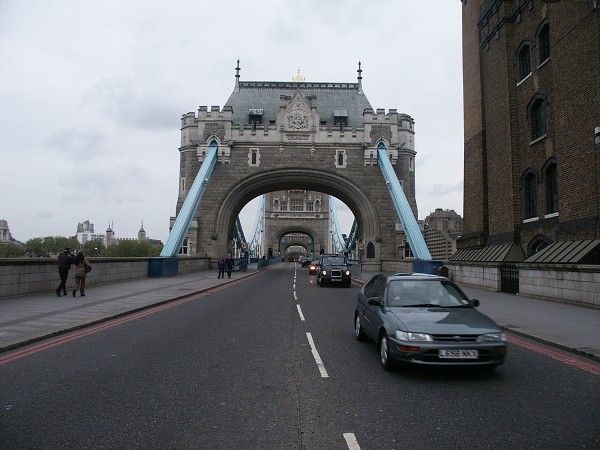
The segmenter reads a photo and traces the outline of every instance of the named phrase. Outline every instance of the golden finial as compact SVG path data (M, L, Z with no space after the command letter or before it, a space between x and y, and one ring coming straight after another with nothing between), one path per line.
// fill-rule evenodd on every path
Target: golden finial
M303 82L305 81L305 77L302 77L300 73L300 69L298 67L298 72L296 76L294 77L292 77L292 82Z

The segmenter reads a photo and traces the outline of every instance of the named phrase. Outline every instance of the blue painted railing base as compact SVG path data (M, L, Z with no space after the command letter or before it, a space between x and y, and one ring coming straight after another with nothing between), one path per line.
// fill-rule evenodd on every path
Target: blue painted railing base
M439 260L421 260L417 259L413 261L413 272L418 273L422 273L434 275L439 275L439 269L444 266L443 261Z
M175 257L150 257L149 260L148 277L157 277L174 276L178 275L178 259L175 255Z

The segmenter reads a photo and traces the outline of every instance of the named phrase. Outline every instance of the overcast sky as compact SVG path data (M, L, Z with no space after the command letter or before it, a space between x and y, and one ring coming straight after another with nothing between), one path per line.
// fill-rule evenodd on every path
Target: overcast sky
M167 241L170 216L174 216L178 191L180 128L181 115L202 106L224 105L234 88L236 59L240 59L241 80L290 81L299 70L306 81L356 82L358 60L362 63L363 89L373 108L395 109L414 117L416 137L416 195L420 220L437 208L453 209L462 216L463 154L462 68L461 57L461 3L457 0L301 0L229 0L225 1L181 0L0 0L0 219L7 220L13 237L23 242L37 236L74 236L77 224L89 219L102 234L111 222L118 238L136 237L142 221L148 237ZM254 224L255 208L244 208L242 220L247 236ZM340 211L343 232L349 231L351 216Z

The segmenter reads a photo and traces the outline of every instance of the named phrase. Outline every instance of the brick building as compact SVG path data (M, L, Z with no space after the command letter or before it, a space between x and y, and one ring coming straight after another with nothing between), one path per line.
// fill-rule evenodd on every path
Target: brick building
M513 259L519 260L515 249L522 251L522 261L552 244L568 241L600 239L600 146L598 134L600 125L600 16L594 0L462 0L463 16L464 130L464 231L458 242L458 251L504 245L512 246ZM589 249L597 255L591 261L598 260L599 246Z

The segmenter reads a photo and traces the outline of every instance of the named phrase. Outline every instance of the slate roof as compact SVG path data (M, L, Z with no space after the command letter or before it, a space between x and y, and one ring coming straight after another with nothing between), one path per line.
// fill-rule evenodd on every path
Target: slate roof
M600 239L592 240L557 241L553 243L528 258L523 262L530 263L574 264L600 264Z
M450 261L483 262L521 262L524 258L523 253L519 246L512 244L502 244L500 245L492 245L477 249L460 250L456 252L450 257Z
M328 125L334 126L334 110L346 110L348 115L347 120L347 126L363 126L363 113L364 109L372 109L368 100L360 88L359 83L300 82L276 82L254 81L239 81L239 89L235 89L224 106L231 106L233 110L233 123L241 125L248 124L248 109L263 109L262 124L267 124L272 120L276 120L280 107L280 95L292 96L299 90L305 97L313 95L317 97L317 111L322 121L326 120Z
M514 244L494 245L476 249L460 250L456 252L450 257L450 261L475 262L513 262L534 263L557 264L581 264L596 265L600 264L600 239L588 240L558 241L551 244L534 254L525 259L519 246Z

